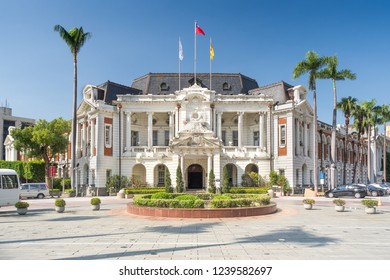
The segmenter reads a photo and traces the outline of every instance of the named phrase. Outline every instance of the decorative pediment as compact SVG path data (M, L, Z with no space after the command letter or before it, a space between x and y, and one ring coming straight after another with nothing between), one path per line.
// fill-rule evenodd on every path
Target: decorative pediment
M206 135L202 133L194 133L190 134L181 135L181 137L172 140L171 146L172 148L179 147L183 148L184 147L190 148L191 147L195 147L199 148L199 147L207 149L212 148L220 148L221 144L220 142L217 138L204 136Z

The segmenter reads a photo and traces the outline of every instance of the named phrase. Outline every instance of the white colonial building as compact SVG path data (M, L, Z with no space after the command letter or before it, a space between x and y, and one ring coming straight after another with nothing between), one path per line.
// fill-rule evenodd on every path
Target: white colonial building
M313 112L306 98L307 92L303 86L291 86L284 82L259 87L256 81L241 74L213 74L211 91L205 85L210 83L209 74L198 74L196 84L192 74L181 74L180 91L178 74L151 74L135 79L131 87L116 84L109 81L99 86L89 85L84 88L84 98L78 109L77 152L77 177L80 185L93 185L101 191L105 190L106 178L111 175L137 176L152 186L163 185L165 166L170 170L174 187L177 166L181 167L186 189L207 189L210 170L214 170L217 188L219 187L223 168L227 167L232 185L240 185L242 175L253 170L266 178L272 169L285 175L293 187L302 187L311 183L313 175L313 149L311 148Z

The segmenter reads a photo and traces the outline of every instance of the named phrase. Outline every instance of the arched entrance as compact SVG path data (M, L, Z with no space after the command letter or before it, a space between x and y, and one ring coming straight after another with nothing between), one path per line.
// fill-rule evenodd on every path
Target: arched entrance
M188 189L202 189L203 187L203 168L198 164L193 164L189 166L187 170L188 185Z

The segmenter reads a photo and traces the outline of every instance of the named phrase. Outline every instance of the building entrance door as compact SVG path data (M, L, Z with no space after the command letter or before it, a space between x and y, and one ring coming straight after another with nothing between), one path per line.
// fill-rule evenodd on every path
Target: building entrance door
M203 169L200 165L196 164L194 164L188 167L188 189L202 189L203 187Z

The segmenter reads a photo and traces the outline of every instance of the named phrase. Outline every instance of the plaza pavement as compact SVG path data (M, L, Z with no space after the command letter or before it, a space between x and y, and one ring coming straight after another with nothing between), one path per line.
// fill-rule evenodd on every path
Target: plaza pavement
M301 197L285 197L272 199L278 204L278 212L271 215L255 217L214 219L182 219L147 217L131 215L126 212L126 204L131 200L112 197L102 197L101 211L91 211L89 203L90 198L68 198L65 213L57 213L54 209L54 199L28 200L30 206L27 215L23 216L17 214L13 206L0 208L0 260L192 260L382 260L390 260L390 200L378 208L378 213L374 215L365 214L363 206L355 199L347 200L346 211L341 213L335 211L330 198L316 198L316 203L313 210L305 210L301 203Z

